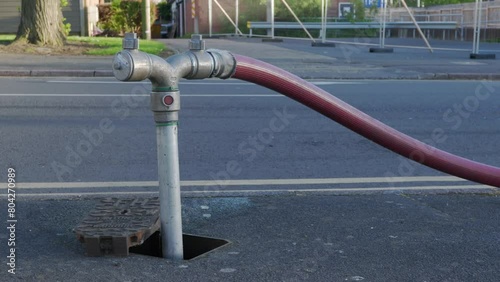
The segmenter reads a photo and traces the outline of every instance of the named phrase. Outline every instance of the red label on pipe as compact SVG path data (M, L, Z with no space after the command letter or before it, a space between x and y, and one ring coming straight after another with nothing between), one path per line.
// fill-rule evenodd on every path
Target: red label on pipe
M163 97L163 102L165 106L169 106L173 104L174 102L174 98L172 96L168 95Z

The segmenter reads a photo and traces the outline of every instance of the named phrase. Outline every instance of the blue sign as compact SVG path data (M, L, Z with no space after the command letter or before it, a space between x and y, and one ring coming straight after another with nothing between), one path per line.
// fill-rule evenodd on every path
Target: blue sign
M364 4L366 8L375 7L381 8L382 7L382 3L386 0L364 0Z

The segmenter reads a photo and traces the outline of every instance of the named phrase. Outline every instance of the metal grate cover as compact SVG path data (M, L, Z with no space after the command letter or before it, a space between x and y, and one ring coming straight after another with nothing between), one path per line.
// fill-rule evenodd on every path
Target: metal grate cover
M90 213L74 230L79 241L85 244L86 252L87 256L100 256L110 254L110 255L127 256L129 253L129 248L141 244L154 233L160 229L159 206L159 198L128 199L110 198L103 199Z

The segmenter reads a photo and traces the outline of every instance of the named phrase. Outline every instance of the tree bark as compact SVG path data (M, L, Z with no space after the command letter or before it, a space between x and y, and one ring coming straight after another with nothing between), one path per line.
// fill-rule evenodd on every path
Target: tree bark
M16 37L15 42L36 44L39 45L55 47L64 45L66 37L65 39L62 11L60 4L60 0L22 0L21 7L21 20Z

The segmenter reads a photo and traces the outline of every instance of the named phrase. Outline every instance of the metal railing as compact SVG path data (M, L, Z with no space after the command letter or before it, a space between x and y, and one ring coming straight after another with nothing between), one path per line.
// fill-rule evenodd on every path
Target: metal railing
M327 29L378 29L380 26L380 22L329 22L325 24ZM440 21L422 21L418 23L421 28L430 30L434 29L441 30L454 30L460 27L456 21L448 21L444 22ZM409 21L400 21L396 22L386 22L386 29L408 29L415 28L414 22ZM272 25L268 22L248 22L247 26L249 29L249 36L253 37L253 29L270 29ZM295 22L274 22L274 29L302 29L302 25ZM322 29L322 23L318 22L304 22L303 26L308 29Z

